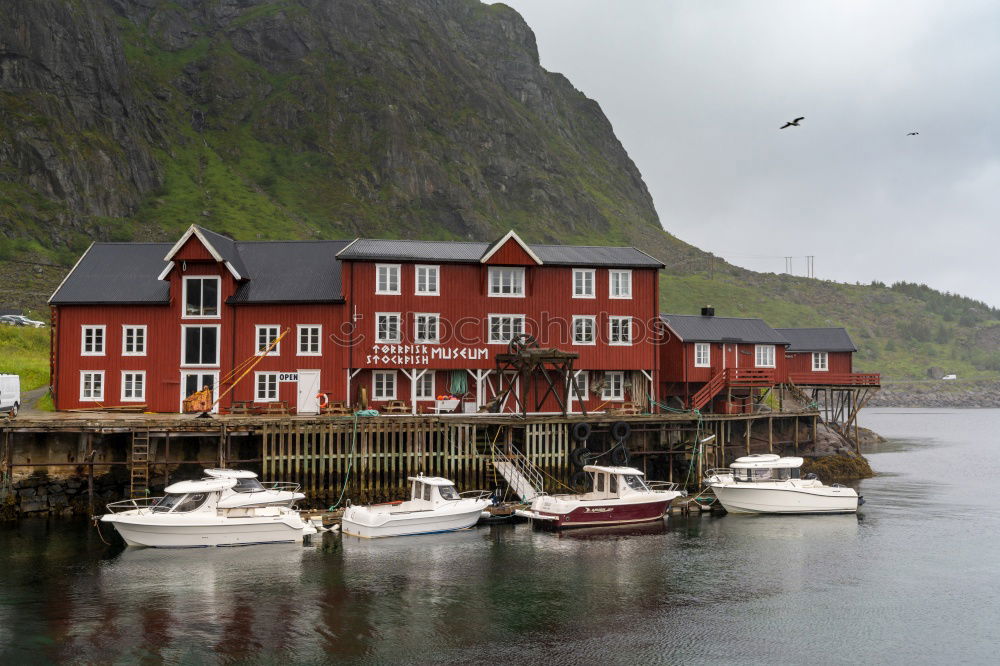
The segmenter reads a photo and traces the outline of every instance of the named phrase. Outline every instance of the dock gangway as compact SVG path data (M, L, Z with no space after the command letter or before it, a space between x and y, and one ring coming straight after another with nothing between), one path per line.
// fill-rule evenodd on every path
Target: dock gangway
M522 453L512 446L507 453L494 445L492 464L508 484L521 501L526 503L531 501L536 497L544 493L544 482L541 470Z

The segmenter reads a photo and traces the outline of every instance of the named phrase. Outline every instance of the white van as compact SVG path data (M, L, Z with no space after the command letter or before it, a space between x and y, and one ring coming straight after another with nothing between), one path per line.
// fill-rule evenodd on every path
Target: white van
M12 416L16 416L19 409L21 400L20 389L20 379L18 375L12 375L0 374L0 414L10 413Z

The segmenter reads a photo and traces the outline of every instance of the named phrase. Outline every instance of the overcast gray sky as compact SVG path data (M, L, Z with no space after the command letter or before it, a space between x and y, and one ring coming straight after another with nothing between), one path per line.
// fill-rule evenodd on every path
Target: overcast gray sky
M507 0L535 30L543 67L564 74L588 96L599 102L648 184L664 227L684 240L750 269L783 273L786 255L794 256L794 273L804 275L806 255L815 255L816 277L852 282L909 280L976 297L999 307L1000 185L1000 4L992 0L809 0L710 1L636 0ZM806 116L800 128L777 129L795 116Z

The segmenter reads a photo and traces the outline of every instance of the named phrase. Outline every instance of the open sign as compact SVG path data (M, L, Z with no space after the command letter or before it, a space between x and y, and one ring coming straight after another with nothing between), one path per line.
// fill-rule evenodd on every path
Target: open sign
M278 373L278 382L297 382L299 378L299 372L290 372L288 373Z

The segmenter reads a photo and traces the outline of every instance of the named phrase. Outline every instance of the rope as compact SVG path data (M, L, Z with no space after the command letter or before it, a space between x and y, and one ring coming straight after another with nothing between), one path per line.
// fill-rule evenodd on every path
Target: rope
M358 416L370 416L379 414L376 410L361 410L354 413L353 420L353 428L350 453L346 470L343 479L342 489L339 497L336 503L328 508L329 513L333 511L340 505L344 498L349 480L353 462L358 430Z

